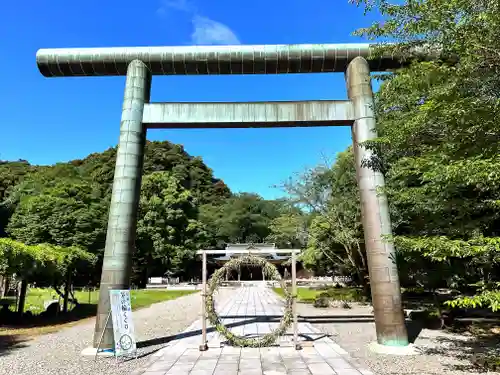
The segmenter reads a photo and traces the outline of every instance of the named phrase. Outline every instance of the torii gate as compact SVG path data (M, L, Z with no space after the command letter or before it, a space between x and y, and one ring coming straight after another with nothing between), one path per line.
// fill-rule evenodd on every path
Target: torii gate
M103 333L102 348L113 348L113 333L111 323L105 324L110 306L109 289L129 289L131 258L134 247L146 133L147 128L232 128L265 127L328 126L344 125L351 126L361 200L361 209L372 293L378 344L403 348L409 344L404 321L397 268L393 260L394 250L393 244L382 239L392 234L387 197L376 190L385 185L383 175L365 166L363 160L371 157L371 151L361 146L362 142L376 138L375 122L370 72L397 68L402 64L391 56L370 59L374 46L367 44L309 44L305 45L258 45L104 48L42 49L37 52L36 60L40 72L47 77L76 76L126 76L126 80L119 139L102 272L100 293L93 346L97 347ZM345 72L349 100L337 101L257 102L243 103L149 103L152 75L263 74L292 73L317 73L322 72Z

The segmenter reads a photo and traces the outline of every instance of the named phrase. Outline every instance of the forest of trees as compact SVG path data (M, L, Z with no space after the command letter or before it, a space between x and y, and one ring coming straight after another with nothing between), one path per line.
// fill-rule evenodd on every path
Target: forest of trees
M442 287L453 288L468 294L454 303L460 306L483 306L496 310L500 308L500 153L500 2L483 0L410 1L403 5L392 5L387 1L354 0L357 5L383 14L384 21L355 32L373 40L390 40L398 43L381 45L378 53L395 53L408 63L403 69L374 77L382 81L376 97L376 113L379 139L366 145L375 151L375 157L368 162L372 168L379 168L385 174L394 235L386 240L395 242L402 285L430 290ZM222 246L228 242L274 241L280 246L298 246L305 249L301 259L305 266L319 273L334 272L353 276L361 285L369 285L352 148L339 153L333 163L324 163L282 183L287 199L269 201L250 193L235 194L198 158L189 156L181 146L165 142L148 142L146 153L133 277L136 285L143 285L147 277L169 270L190 278L195 249ZM55 246L80 248L96 256L98 264L103 251L116 148L83 159L48 167L35 166L23 161L0 164L0 235L28 245L47 243ZM412 60L415 45L425 49L438 45L442 58L434 61Z
M229 242L263 242L269 235L271 221L289 208L285 201L267 201L254 194L232 194L223 181L214 178L212 171L198 158L189 156L181 146L165 142L147 142L138 222L136 248L134 256L133 283L141 286L145 284L148 277L162 275L168 270L188 279L198 275L197 268L191 267L196 249L220 247ZM81 248L96 256L99 265L104 249L107 219L113 177L116 147L101 153L93 154L84 159L48 166L34 166L25 161L4 162L0 165L1 235L27 245L46 243L57 246ZM96 271L91 279L73 280L82 283L98 283L100 274Z

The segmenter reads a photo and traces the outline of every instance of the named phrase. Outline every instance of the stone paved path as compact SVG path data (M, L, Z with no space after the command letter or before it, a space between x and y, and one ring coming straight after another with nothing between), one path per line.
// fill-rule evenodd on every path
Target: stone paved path
M282 338L277 346L264 348L237 348L224 345L224 339L212 330L207 336L209 350L201 353L198 349L201 342L201 319L191 325L180 337L155 354L151 363L141 373L145 375L301 375L373 375L370 371L356 367L351 363L349 355L330 338L325 336L308 323L300 322L298 328L299 340L303 341L303 349L298 351L292 346L293 335L291 330ZM225 317L224 322L235 334L252 336L264 334L277 326L283 310L283 303L272 290L263 286L246 286L235 290L234 295L224 306L215 306L221 317ZM267 318L277 316L271 322Z

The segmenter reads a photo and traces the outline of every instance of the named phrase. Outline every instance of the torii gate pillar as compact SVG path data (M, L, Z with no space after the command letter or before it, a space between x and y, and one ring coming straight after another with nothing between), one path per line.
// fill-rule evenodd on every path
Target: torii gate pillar
M387 196L382 190L385 186L384 177L382 173L364 165L373 155L370 150L359 144L377 138L372 87L371 86L370 69L366 60L358 56L349 63L346 74L348 96L352 103L354 121L352 128L353 149L355 158L358 184L360 192L362 221L364 231L365 247L368 260L368 265L378 344L390 346L408 346L408 340L401 300L400 286L398 272L395 260L395 250L390 238L392 231Z
M114 342L112 322L107 318L110 310L109 290L116 289L129 289L132 264L132 257L135 246L137 216L140 194L146 134L146 129L143 123L144 104L150 101L151 76L147 67L142 61L134 60L128 65L120 128L120 136L118 145L107 231L100 286L99 301L93 343L94 348L114 348Z

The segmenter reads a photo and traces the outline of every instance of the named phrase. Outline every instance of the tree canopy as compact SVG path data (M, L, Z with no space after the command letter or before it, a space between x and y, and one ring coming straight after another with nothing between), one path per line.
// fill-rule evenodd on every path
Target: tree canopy
M500 205L498 141L500 137L500 38L496 30L500 24L500 2L487 0L422 1L408 1L402 4L393 4L384 0L376 2L358 0L357 5L364 5L366 10L380 12L384 20L355 33L376 40L390 40L394 44L382 44L377 53L396 53L411 64L392 73L378 76L382 84L376 96L376 113L379 139L366 145L376 151L376 156L370 163L372 167L380 167L386 175L396 245L401 259L417 275L424 268L435 270L443 276L448 275L447 286L478 283L479 291L491 288L498 280L498 263L500 216ZM442 59L423 62L413 61L415 47L440 50ZM498 307L498 293L487 292L488 298L478 297L476 301L493 308ZM459 305L472 306L475 299L462 299Z
M225 243L238 241L257 242L265 240L270 233L269 223L279 215L286 202L268 201L255 194L233 194L222 180L215 178L212 172L199 157L193 157L186 153L182 146L164 142L147 142L146 147L133 273L133 282L143 286L151 276L162 276L167 271L186 277L198 277L197 267L192 267L196 250L203 248L224 246ZM48 244L59 249L82 249L95 256L100 265L104 248L108 213L113 179L116 148L112 148L100 153L95 153L82 160L75 160L50 166L34 166L25 161L0 163L0 183L1 205L0 215L1 233L24 246L29 253L39 244ZM95 272L91 280L86 280L87 275L74 278L75 283L99 282L99 273Z

